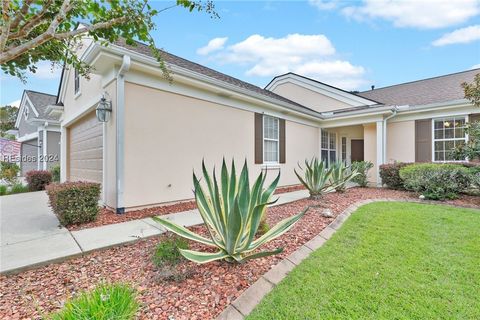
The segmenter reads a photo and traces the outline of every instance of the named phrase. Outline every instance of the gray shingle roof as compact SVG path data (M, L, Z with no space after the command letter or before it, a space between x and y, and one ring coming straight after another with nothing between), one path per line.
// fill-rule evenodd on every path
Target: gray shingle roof
M163 50L161 50L162 56L164 60L167 64L170 64L187 69L218 80L252 92L253 93L262 95L266 97L271 98L280 102L287 103L310 112L319 113L311 109L274 93L270 91L222 73L199 64L174 55ZM150 47L137 41L136 47L125 43L124 39L120 38L115 44L135 52L151 57L153 57Z
M52 116L46 113L47 107L56 103L57 96L49 94L28 90L24 91L32 103L35 109L38 111L39 115L37 118L41 119L58 121L60 116L58 115Z
M421 80L400 84L368 91L360 92L358 95L389 105L423 105L462 99L464 98L464 92L461 83L466 82L472 82L476 74L480 73L480 68L466 71L437 77Z

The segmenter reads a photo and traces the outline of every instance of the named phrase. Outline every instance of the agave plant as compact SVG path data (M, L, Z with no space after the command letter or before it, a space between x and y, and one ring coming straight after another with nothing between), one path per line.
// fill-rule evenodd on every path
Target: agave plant
M294 169L295 174L303 185L308 189L310 194L310 198L314 199L318 199L323 195L335 191L336 185L331 185L330 181L332 173L333 168L327 168L326 162L321 161L314 157L311 161L305 160L305 170L299 165L300 169L304 171L304 178Z
M230 174L223 160L219 185L214 168L212 180L208 173L204 163L202 163L204 182L207 188L206 192L194 172L193 176L194 190L196 203L201 216L209 233L210 238L203 237L181 226L160 218L153 218L168 230L187 239L218 248L218 252L202 252L180 249L180 253L186 258L197 263L204 263L224 259L230 262L242 262L246 260L282 253L283 247L272 251L255 251L262 245L286 232L302 217L306 210L283 220L269 230L260 237L256 238L257 231L264 215L268 205L274 203L271 199L279 180L280 175L264 190L266 173L261 172L252 187L250 189L248 169L246 161L238 178L236 174L235 167L233 160Z
M359 174L357 170L353 169L341 161L335 163L331 166L332 170L330 180L330 184L336 186L335 189L338 192L344 192L346 188L346 183L350 181L355 178Z

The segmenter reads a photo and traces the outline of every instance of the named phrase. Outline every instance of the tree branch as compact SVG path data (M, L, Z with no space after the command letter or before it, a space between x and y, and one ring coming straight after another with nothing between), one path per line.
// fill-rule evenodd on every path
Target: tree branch
M128 17L124 16L123 17L115 18L111 20L104 22L98 23L93 25L87 26L70 31L56 34L54 36L55 39L62 40L64 39L73 37L80 34L95 30L108 28L119 24L124 22L128 20Z
M48 10L49 7L52 2L52 0L48 0L44 5L44 6L41 11L37 13L34 17L32 17L30 21L22 26L21 27L20 29L15 32L10 34L8 38L8 40L13 40L23 38L27 36L33 30L38 26L42 24L48 22L46 21L42 21L42 19L45 14Z
M10 29L10 25L11 23L9 11L10 11L10 0L2 0L2 18L3 22L1 30L0 41L0 52L3 52L4 48L5 48L9 33Z
M47 30L33 39L19 46L15 47L9 48L5 51L1 49L0 58L0 64L3 64L17 57L31 49L32 49L41 45L49 40L53 39L55 35L55 31L59 25L65 18L68 13L73 7L73 3L69 0L64 0L58 14L54 18L51 22Z
M11 25L11 30L14 30L19 26L20 22L24 20L25 15L30 7L30 6L34 0L25 0L22 7L18 12L16 16ZM46 5L43 6L46 7Z

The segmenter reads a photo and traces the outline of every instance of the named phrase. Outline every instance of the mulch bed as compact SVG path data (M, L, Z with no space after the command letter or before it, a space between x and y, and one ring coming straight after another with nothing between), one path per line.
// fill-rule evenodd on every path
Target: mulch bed
M268 223L272 225L284 218L299 212L308 206L321 205L321 207L310 209L306 214L289 232L263 246L263 250L284 247L284 252L278 255L249 261L243 264L232 264L225 262L214 262L202 265L196 265L187 261L181 263L177 268L189 277L181 281L173 281L161 280L151 261L151 254L156 244L166 235L142 240L132 244L95 252L83 257L9 276L0 276L0 319L36 319L60 308L67 298L81 291L92 288L100 282L127 282L136 288L141 306L139 319L185 319L198 320L211 319L218 315L225 307L273 266L297 248L315 236L334 219L322 217L322 211L328 207L336 216L350 205L360 200L380 198L414 199L415 195L406 192L371 188L353 188L342 194L328 194L320 202L306 199L268 209ZM480 206L480 197L463 197L448 203ZM204 234L206 230L203 226L191 228L197 232ZM206 249L202 246L191 242L191 249Z
M72 231L84 229L106 225L111 224L124 222L139 219L155 216L191 210L196 208L196 204L194 200L184 201L172 204L130 211L124 214L117 214L109 209L103 208L100 211L95 221L78 225L71 225L66 228ZM275 194L279 194L283 193L296 191L306 189L301 185L295 185L276 189Z

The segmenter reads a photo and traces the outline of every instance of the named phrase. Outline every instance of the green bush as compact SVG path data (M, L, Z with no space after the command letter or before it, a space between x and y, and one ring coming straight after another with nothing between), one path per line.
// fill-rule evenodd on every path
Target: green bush
M7 186L3 185L0 185L0 196L6 195L7 193Z
M15 194L28 192L30 191L28 187L29 186L26 186L21 183L15 183L11 188L8 194Z
M356 161L351 164L352 171L358 172L358 174L351 180L356 183L361 187L366 187L368 184L368 173L371 168L373 168L373 163L369 161Z
M400 176L403 180L406 189L420 193L427 199L437 200L452 199L457 198L458 194L466 190L470 185L470 176L469 169L459 164L444 164L422 163L405 166L400 171Z
M412 163L395 162L393 163L380 165L380 175L382 183L388 187L388 188L393 189L399 190L404 189L403 181L400 176L400 169Z
M189 248L188 243L185 239L176 236L172 236L162 241L156 246L152 259L153 264L158 268L160 268L166 265L174 265L181 261L183 258L179 250L180 249L184 249L184 250Z
M30 191L38 191L45 190L45 187L52 182L52 175L49 171L43 170L32 170L27 172L25 177Z
M134 319L139 307L136 297L135 291L125 284L105 284L99 286L92 291L83 293L77 297L67 301L61 311L50 316L50 320L127 320Z
M4 180L8 185L13 185L18 182L17 181L18 174L20 171L20 167L16 164L2 161L1 163L0 161L0 179Z
M473 167L469 169L470 177L470 179L472 186L480 191L480 166L476 167Z
M51 184L46 187L52 209L59 219L62 225L80 224L92 221L96 219L99 210L98 205L100 194L100 184L87 182L66 182L64 183L57 183Z
M60 165L55 165L50 168L50 172L52 176L52 181L55 182L60 182Z

